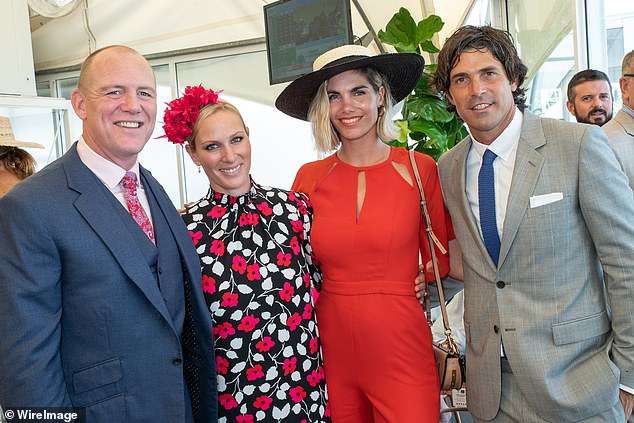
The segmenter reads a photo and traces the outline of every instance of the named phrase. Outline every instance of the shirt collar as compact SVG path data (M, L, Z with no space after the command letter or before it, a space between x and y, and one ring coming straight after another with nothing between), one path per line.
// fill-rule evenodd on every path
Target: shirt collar
M492 143L488 145L480 143L471 136L472 142L472 149L482 158L486 149L489 149L494 152L497 156L505 161L509 159L519 141L522 126L523 114L516 106L515 108L515 112L511 122L509 124L498 137Z
M107 187L111 190L116 187L125 175L127 171L114 163L106 159L98 154L93 150L89 146L85 141L81 135L77 145L77 151L81 160ZM130 170L129 170L137 175L137 184L140 184L139 171L139 164L138 159Z
M634 110L626 105L624 103L622 106L622 110L632 118L634 118Z

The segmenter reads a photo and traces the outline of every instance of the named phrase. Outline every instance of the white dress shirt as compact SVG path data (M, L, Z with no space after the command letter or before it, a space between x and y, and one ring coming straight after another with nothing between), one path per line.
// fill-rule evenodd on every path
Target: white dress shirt
M487 148L494 152L498 157L493 162L495 189L496 220L499 238L502 240L503 229L511 183L513 175L515 160L521 131L523 114L516 106L513 118L507 127L490 145L480 143L471 134L472 145L467 157L466 172L466 194L472 211L477 222L479 222L478 177L484 153ZM480 225L478 223L478 228L482 237Z
M77 146L77 152L81 161L94 173L123 206L127 211L128 209L124 194L124 188L119 184L127 171L110 161L101 156L91 149L82 137L80 137ZM137 195L142 206L148 217L153 224L152 217L148 199L141 182L138 159L129 171L135 173L137 177Z

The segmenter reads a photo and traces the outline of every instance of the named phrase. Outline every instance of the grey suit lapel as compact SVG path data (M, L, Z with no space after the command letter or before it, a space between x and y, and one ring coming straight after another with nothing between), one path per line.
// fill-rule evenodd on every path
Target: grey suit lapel
M481 255L486 258L491 267L496 267L487 251L481 236L479 227L479 223L473 213L466 192L466 176L468 155L471 148L472 142L470 137L465 137L455 148L457 153L454 158L453 174L453 180L458 181L458 191L456 197L459 209L470 233L472 237L476 242L481 251Z
M134 240L127 231L121 229L121 220L109 201L104 201L102 183L80 160L74 145L66 155L67 159L63 163L67 178L69 188L79 193L74 205L78 211L101 239L119 264L124 272L172 326L172 321L166 306L162 298L154 277L144 257L138 249Z
M529 198L533 193L544 163L544 157L538 150L547 143L538 117L529 112L524 112L521 134L518 146L507 206L501 242L499 264L501 265L509 251L518 230L520 224L529 204Z

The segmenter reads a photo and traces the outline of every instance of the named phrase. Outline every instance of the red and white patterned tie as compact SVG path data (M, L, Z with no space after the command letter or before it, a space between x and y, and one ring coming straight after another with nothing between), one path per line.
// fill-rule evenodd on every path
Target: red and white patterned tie
M120 183L124 190L124 195L129 212L136 222L146 234L151 241L155 244L155 240L154 231L151 223L137 196L137 177L135 173L131 172L126 172Z

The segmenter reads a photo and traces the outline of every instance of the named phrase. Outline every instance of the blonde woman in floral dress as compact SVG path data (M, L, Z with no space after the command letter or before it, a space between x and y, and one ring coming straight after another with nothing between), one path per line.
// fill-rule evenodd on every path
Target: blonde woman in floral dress
M174 143L183 144L195 164L202 167L210 182L210 189L204 197L187 208L183 216L200 258L203 277L202 283L212 315L218 378L219 422L294 422L299 423L330 422L326 399L326 385L311 292L311 277L319 278L318 270L312 265L310 244L308 239L313 211L305 195L257 185L250 177L251 150L248 130L238 110L229 103L219 100L216 92L199 87L186 87L184 96L169 103L164 117L166 137Z

